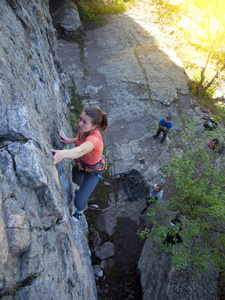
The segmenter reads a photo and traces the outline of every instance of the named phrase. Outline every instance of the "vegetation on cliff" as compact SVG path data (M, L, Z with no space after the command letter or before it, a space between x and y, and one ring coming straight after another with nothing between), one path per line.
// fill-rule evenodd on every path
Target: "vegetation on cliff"
M201 133L196 132L195 121L187 119L185 115L180 115L180 124L183 128L181 135L180 144L176 145L176 149L171 146L174 150L174 154L162 170L162 175L167 181L172 196L167 202L168 206L170 210L179 214L183 226L181 231L169 225L171 221L171 215L163 225L156 222L155 218L158 209L162 209L159 203L154 210L152 207L149 215L152 219L154 226L150 233L148 229L144 230L141 236L150 236L151 240L161 245L162 250L172 252L172 259L176 268L181 270L193 264L199 274L211 266L220 272L224 270L225 254L225 178L224 174L225 158L225 149L223 146L225 142L225 132L218 128L214 131L205 131ZM219 140L219 144L214 150L209 147L210 141L216 138ZM174 237L175 244L165 242L168 233ZM182 242L178 244L177 233L181 236Z
M86 0L78 0L76 1L80 16L82 20L87 21L92 21L96 22L100 24L105 23L106 20L104 19L103 15L113 14L125 11L126 7L125 1L121 0L102 1L96 0L92 1Z

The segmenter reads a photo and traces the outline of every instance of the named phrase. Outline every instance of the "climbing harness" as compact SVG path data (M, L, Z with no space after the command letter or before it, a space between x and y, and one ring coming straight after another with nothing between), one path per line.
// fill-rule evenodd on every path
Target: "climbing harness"
M90 175L97 176L99 179L100 182L103 178L104 177L97 172L102 171L107 169L106 159L105 161L105 159L103 155L102 154L100 161L97 163L93 165L89 165L84 163L80 158L75 160L79 171L88 172Z
M99 162L93 165L89 165L84 163L80 158L76 161L78 165L78 169L81 170L88 172L92 172L101 171L108 168L107 167L106 161L103 155L102 155Z

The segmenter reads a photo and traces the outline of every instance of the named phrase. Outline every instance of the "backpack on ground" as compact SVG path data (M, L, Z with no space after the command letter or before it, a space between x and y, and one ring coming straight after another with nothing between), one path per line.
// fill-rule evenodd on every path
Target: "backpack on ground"
M178 243L182 243L182 239L180 235L178 233L174 235L172 235L168 233L167 232L166 240L165 238L164 244L170 244L174 245Z
M219 140L217 139L212 139L210 142L209 147L216 152L220 154L222 154L225 148L224 144L219 142Z
M209 118L204 124L204 128L210 131L211 131L215 130L218 126L218 124L211 118Z
M213 150L215 150L216 145L220 144L219 143L218 139L212 139L210 142L210 143L209 147Z

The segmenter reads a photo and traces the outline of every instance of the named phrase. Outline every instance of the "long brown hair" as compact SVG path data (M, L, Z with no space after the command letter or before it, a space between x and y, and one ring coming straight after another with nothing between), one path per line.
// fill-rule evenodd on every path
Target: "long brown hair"
M84 111L88 117L90 117L92 124L93 125L97 125L97 127L100 131L104 133L104 136L106 131L106 130L108 126L108 116L106 112L101 112L101 110L95 107L88 107L84 109ZM87 135L91 133L89 131L89 133Z

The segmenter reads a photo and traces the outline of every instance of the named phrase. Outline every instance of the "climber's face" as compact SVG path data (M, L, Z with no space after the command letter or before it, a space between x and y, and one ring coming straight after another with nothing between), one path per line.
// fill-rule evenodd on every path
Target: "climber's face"
M79 132L84 133L91 131L94 131L92 130L96 129L96 125L93 125L92 122L91 118L83 111L80 116L79 119L78 124L78 128Z
M160 189L158 185L157 184L154 188L154 191L158 192Z
M170 119L168 118L166 118L165 121L166 124L170 123Z

